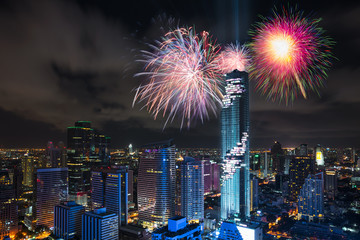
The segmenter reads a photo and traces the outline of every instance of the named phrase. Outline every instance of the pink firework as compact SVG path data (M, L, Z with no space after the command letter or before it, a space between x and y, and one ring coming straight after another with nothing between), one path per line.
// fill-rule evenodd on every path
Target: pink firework
M148 81L137 89L134 101L143 102L148 111L153 114L155 119L161 112L163 116L167 115L167 119L164 126L176 117L181 120L181 128L185 122L189 128L193 120L199 119L203 121L208 118L210 113L216 114L218 109L221 104L222 95L218 88L221 83L220 73L217 67L216 58L219 48L211 39L208 32L204 32L197 34L193 28L179 28L170 32L163 37L162 42L158 42L157 46L153 46L154 52L144 52L145 71L136 75L144 75L148 77Z
M324 36L324 30L318 26L319 20L313 20L304 17L302 13L294 13L283 10L282 14L274 13L274 18L263 18L263 21L255 25L255 29L251 33L254 41L250 44L253 56L252 66L250 72L250 77L257 81L256 88L273 100L277 98L281 100L283 99L287 102L294 99L300 91L304 98L306 98L306 91L311 90L315 91L323 85L323 80L326 76L326 72L331 65L330 61L332 57L330 50L334 42L329 38Z
M225 47L225 49L218 55L219 68L222 74L230 73L231 72L237 69L237 70L242 71L247 71L250 65L250 58L248 49L244 46L240 46L239 44L230 44Z

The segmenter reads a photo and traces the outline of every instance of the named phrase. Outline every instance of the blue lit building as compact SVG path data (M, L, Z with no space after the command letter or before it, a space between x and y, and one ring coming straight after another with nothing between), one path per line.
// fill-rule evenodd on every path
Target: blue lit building
M54 215L54 230L53 232L55 236L66 240L81 236L81 223L82 215L84 214L85 210L83 206L79 205L74 202L63 202L65 203L55 206Z
M152 234L152 240L169 240L186 239L201 240L202 228L203 227L199 224L187 224L186 219L185 217L177 216L172 218L168 219L168 226L165 226L161 228L155 230Z
M186 219L188 221L202 222L204 218L204 166L202 161L189 157L185 157L184 161L182 161L181 168L181 210L182 214Z
M310 174L305 180L304 184L300 191L298 199L298 213L300 217L305 219L311 221L315 218L323 218L324 210L324 179L323 172L313 175Z
M119 218L119 225L127 225L128 215L128 170L127 166L123 166L116 169L104 169L97 171L92 172L91 188L92 194L92 205L93 209L101 207L106 207L108 212L112 212L117 214Z
M140 224L151 231L155 228L161 227L166 225L169 218L175 216L175 187L176 179L175 156L175 146L171 140L149 144L142 147L142 154L140 158L138 177L138 198L139 220Z
M243 218L250 216L250 173L249 169L250 165L249 156L249 86L247 73L234 70L233 72L226 75L226 82L225 93L223 101L223 108L221 114L221 155L223 159L223 174L221 178L221 218L226 219L230 217L234 214L238 214Z
M54 225L54 207L62 202L67 200L68 192L68 168L44 168L42 169L36 169L36 182L35 197L36 201L35 205L36 223L37 226L46 226L52 229Z
M108 213L105 208L99 208L91 212L87 212L82 215L82 240L119 240L118 216L114 213Z
M262 228L260 224L256 222L230 222L224 221L221 226L219 231L218 238L220 240L262 240L263 238L263 232Z

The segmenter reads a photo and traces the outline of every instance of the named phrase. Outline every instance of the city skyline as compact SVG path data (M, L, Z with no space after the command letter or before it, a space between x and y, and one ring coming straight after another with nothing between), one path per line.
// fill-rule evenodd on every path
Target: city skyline
M140 111L140 106L131 107L132 99L135 93L133 89L143 80L132 76L142 68L136 61L141 49L147 48L146 44L160 38L161 32L160 27L166 28L170 17L181 26L196 26L199 31L208 30L221 43L235 42L236 34L239 34L241 43L250 38L246 35L248 28L258 19L257 14L269 15L270 9L283 3L262 1L252 2L243 1L241 7L250 11L240 12L239 18L244 24L238 27L238 33L230 29L234 24L232 16L232 2L226 5L216 1L206 4L203 0L196 3L182 2L184 3L161 1L156 4L145 1L141 3L148 10L138 9L135 3L104 3L80 1L71 1L26 2L5 1L0 4L1 30L5 33L1 43L3 74L2 83L0 87L0 116L2 120L0 147L44 147L49 140L56 142L66 140L66 128L79 120L91 120L95 128L112 137L112 148L123 147L131 143L135 146L158 140L174 138L178 147L218 147L220 143L219 134L219 115L202 124L198 122L193 128L180 130L176 123L162 131L163 119L154 120L145 110ZM297 146L304 142L314 147L318 143L323 146L338 147L350 146L359 147L360 130L358 113L360 104L357 94L360 87L356 79L359 74L356 58L359 47L357 29L360 24L357 16L360 9L360 3L349 1L345 4L334 1L302 1L298 7L322 20L320 24L336 42L334 53L337 58L327 80L325 88L320 89L320 97L311 94L308 100L297 98L291 106L269 102L254 90L254 83L250 80L250 142L252 147L269 147L276 139L286 147ZM220 26L228 25L229 29ZM186 6L192 6L190 11Z

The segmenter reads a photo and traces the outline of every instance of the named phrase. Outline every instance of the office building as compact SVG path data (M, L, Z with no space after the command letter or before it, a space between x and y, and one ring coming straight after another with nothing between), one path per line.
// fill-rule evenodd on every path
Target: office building
M128 166L121 166L115 169L110 169L106 168L95 171L92 172L92 185L91 189L92 195L92 208L94 209L102 207L106 207L107 211L110 212L116 213L119 218L118 222L120 226L121 225L126 225L128 220Z
M284 152L280 143L281 142L275 141L275 143L272 147L271 150L272 168L272 172L279 173L280 173L284 172L284 168L285 160Z
M202 160L196 160L190 157L185 157L182 162L181 169L181 207L182 213L181 215L185 217L188 222L202 222L204 218L204 166Z
M258 180L255 176L251 179L250 188L251 199L250 204L251 204L250 208L250 211L253 211L257 209L258 208L259 200L259 195L258 188L259 184Z
M27 153L23 156L22 161L23 180L23 185L28 187L32 187L34 183L33 184L34 166L34 156L33 156L29 153Z
M14 183L11 179L9 174L9 170L0 170L0 240L6 236L11 235L15 235L18 230L18 208L16 203L15 196L16 191Z
M119 230L118 217L115 213L111 213L107 212L106 208L100 208L93 211L87 212L82 215L82 240L96 239L97 240L119 240Z
M168 226L165 226L161 228L155 230L152 234L152 240L179 240L184 239L201 240L202 228L203 227L199 224L187 224L186 219L185 217L177 216L172 218L168 219Z
M79 205L74 202L65 202L61 204L56 206L55 205L54 222L54 228L53 232L56 237L66 240L70 239L79 238L81 237L81 226L82 216L85 212L84 206Z
M220 228L218 240L262 240L263 238L263 232L260 224L255 222L241 222L237 223L224 221L221 226Z
M223 174L221 178L221 218L226 219L230 217L234 214L239 214L243 218L250 216L250 182L249 169L250 165L249 160L249 91L248 74L245 72L240 72L236 70L226 75L226 85L225 89L226 93L223 100L223 108L221 114L221 156L223 160Z
M176 175L175 160L175 146L171 140L159 142L143 146L142 150L142 154L140 158L138 177L138 198L139 220L142 226L147 228L151 231L155 228L167 225L167 220L175 215L175 180Z
M204 164L204 194L207 195L207 194L220 192L220 169L219 165L215 162L211 160L203 160Z
M313 175L310 174L305 180L304 184L300 191L298 199L298 213L301 218L311 221L315 218L323 218L324 210L324 179L323 172Z
M73 127L68 127L67 132L67 142L68 150L67 148L69 175L69 194L70 200L75 201L77 203L88 207L88 198L90 191L91 166L108 165L110 160L109 150L110 142L110 137L97 133L91 126L91 121L77 121Z
M128 173L128 202L134 203L132 202L134 202L134 183L133 178L134 180L133 174L133 170L130 170L129 168Z
M325 174L325 178L324 182L325 186L325 194L328 199L335 200L335 197L337 193L337 173L335 169L330 169L332 170L326 170Z
M319 166L324 166L324 157L323 152L320 145L318 144L316 148L315 149L316 164Z
M35 196L36 202L35 207L36 226L44 226L48 227L52 229L54 225L54 207L62 202L67 200L68 192L68 168L46 168L42 169L36 169L36 181Z
M290 163L289 184L289 200L292 201L297 201L298 196L301 188L305 182L305 178L311 173L312 164L313 160L308 156L294 156Z

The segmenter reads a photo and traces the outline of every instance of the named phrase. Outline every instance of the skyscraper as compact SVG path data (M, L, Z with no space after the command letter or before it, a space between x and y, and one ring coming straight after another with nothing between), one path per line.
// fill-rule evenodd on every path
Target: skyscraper
M68 190L68 168L46 168L42 169L36 169L36 187L35 192L36 206L36 226L46 226L50 228L54 227L54 207L62 202L67 200Z
M91 239L98 240L119 240L119 230L118 217L115 213L111 213L107 212L106 208L95 209L95 210L91 212L87 212L82 215L82 240L87 240Z
M16 202L14 199L16 195L16 189L14 183L11 179L9 175L9 170L0 170L0 239L4 239L2 238L9 235L15 235L18 230L18 212L17 214L18 207Z
M318 166L323 166L324 164L324 156L320 145L318 144L316 148L315 147L315 152L316 162Z
M221 156L223 159L223 174L221 179L222 183L221 190L221 219L228 219L232 214L238 214L242 217L248 217L250 214L250 182L249 169L250 165L249 158L249 91L248 74L245 72L240 72L236 70L226 75L226 85L225 89L226 93L223 100L223 108L221 114Z
M67 132L68 157L69 179L69 194L70 200L76 201L80 205L88 206L88 197L90 190L91 167L95 165L106 165L109 161L109 152L108 148L110 143L110 138L98 133L93 129L91 127L91 121L77 121L73 127L68 127Z
M300 190L304 183L306 177L311 173L312 167L312 161L311 157L307 156L295 156L292 160L290 164L289 183L289 197L291 201L297 201L297 200Z
M324 180L326 197L329 199L334 200L337 192L337 173L335 169L328 169L330 170L326 170L325 180Z
M250 190L251 194L251 202L250 200L251 205L250 210L253 211L257 209L258 207L259 200L258 185L259 187L258 179L254 176L251 180Z
M167 141L159 142L143 146L140 160L138 178L138 198L139 220L142 225L150 230L167 224L167 220L175 215L175 147L171 139Z
M313 175L310 174L305 180L304 184L300 191L298 199L298 212L301 218L304 218L311 221L315 218L323 218L324 210L324 183L323 172Z
M184 161L182 161L181 170L181 215L185 217L187 221L201 222L204 218L204 166L202 161L189 157L185 157Z
M110 212L116 213L119 218L118 222L120 228L120 225L126 225L128 218L128 170L127 166L122 166L117 169L104 169L97 171L92 171L92 205L93 209L101 207L106 207L107 211Z
M54 230L53 232L55 236L66 240L70 239L79 238L81 235L81 227L82 215L84 214L85 210L83 206L79 205L74 202L63 202L65 203L55 206L54 221Z

